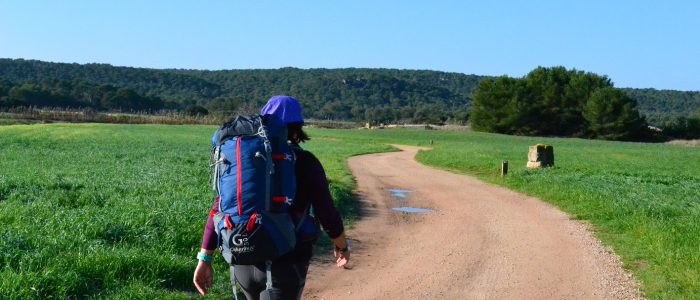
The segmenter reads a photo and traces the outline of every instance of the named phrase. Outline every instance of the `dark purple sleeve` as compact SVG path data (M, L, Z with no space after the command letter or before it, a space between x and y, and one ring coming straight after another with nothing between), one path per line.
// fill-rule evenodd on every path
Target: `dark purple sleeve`
M315 156L308 152L304 152L308 156L303 160L304 166L308 173L304 172L305 178L299 178L305 184L298 187L308 189L302 194L310 200L313 208L314 214L321 224L324 230L331 239L339 236L344 230L342 219L334 205L325 172L321 164Z
M213 204L206 223L202 238L201 248L209 250L215 250L217 245L217 235L214 226L213 215L218 212L219 203L218 197L216 197Z

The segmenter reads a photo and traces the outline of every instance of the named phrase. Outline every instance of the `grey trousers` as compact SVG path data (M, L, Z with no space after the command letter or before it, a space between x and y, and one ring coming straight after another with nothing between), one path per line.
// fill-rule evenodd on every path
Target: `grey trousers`
M238 282L244 294L248 300L271 299L279 300L296 299L300 299L305 285L305 281L309 266L309 260L294 263L284 262L273 262L271 266L272 282L272 290L266 292L266 265L236 265L231 268L231 284L235 294L235 280Z

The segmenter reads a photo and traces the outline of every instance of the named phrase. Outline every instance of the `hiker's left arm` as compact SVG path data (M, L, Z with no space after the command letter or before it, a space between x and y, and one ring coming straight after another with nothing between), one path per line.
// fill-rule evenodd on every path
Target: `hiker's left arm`
M333 202L325 172L320 162L312 155L310 155L309 164L309 191L308 195L314 210L314 214L318 219L327 235L332 239L336 239L344 233L344 229L342 219Z

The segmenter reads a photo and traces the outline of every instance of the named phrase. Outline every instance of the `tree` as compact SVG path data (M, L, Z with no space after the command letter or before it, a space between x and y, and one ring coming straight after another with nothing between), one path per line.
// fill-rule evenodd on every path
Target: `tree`
M4 80L0 80L0 97L3 97L8 95L9 91L13 86L13 85L10 81Z
M192 116L204 116L209 114L209 111L204 107L197 105L192 105L194 106L190 106L185 110L187 115Z
M210 112L213 112L219 115L224 115L224 116L233 114L237 111L238 107L242 105L245 101L238 97L218 97L208 102L205 106Z
M422 106L416 109L413 119L414 123L420 123L441 125L444 124L448 117L448 113L443 108L438 105L429 106L425 105L427 106Z
M608 77L581 71L575 69L569 70L563 67L538 67L526 75L523 79L526 83L531 113L531 119L523 126L529 126L532 133L538 135L549 135L568 136L577 135L584 132L584 122L581 111L593 91L606 87L613 87Z
M472 121L472 126L475 130L502 133L521 133L524 129L520 127L527 116L526 108L524 105L526 101L522 101L525 95L525 89L522 81L505 76L502 76L495 79L488 78L481 81L474 94L474 98L471 115Z
M372 108L367 108L365 111L365 121L369 122L372 124L387 124L396 119L393 111L391 108L384 106Z
M568 83L564 89L564 93L561 104L563 108L558 116L561 129L560 134L565 135L583 135L586 130L586 124L582 114L582 110L593 92L606 87L614 87L608 76L601 76L593 73L580 71L571 72Z
M593 93L586 104L583 111L583 116L587 124L587 130L591 137L595 137L612 140L633 140L643 137L646 127L646 122L636 109L636 102L627 96L623 91L610 87L606 87Z
M676 117L666 123L663 128L663 133L667 138L676 139L696 139L700 138L700 118L696 118Z
M544 68L538 67L520 79L511 78L504 76L493 79L484 79L475 90L471 116L473 129L508 134L530 135L581 136L588 132L592 136L604 136L615 139L628 138L632 132L623 132L619 130L630 130L638 135L641 127L631 123L637 122L641 124L645 123L636 110L634 101L621 92L614 89L612 83L607 77L575 70L568 70L563 67ZM602 89L610 89L605 93L599 95L597 101L590 102L590 97ZM603 99L615 96L618 103L611 103L609 108ZM608 113L621 113L626 114L619 120ZM583 113L589 102L588 113L589 123ZM608 118L615 119L619 124L608 124ZM614 134L620 132L624 137L615 138ZM587 126L594 126L588 131Z
M342 102L337 100L335 101L326 102L316 114L316 116L320 116L322 119L339 120L346 120L351 118L350 109Z
M101 104L104 108L110 109L123 110L133 110L133 105L137 103L140 97L137 93L132 90L125 88L119 88L116 92L108 94L103 100Z
M450 123L458 125L466 125L469 119L470 113L470 111L468 107L461 107L452 111L451 116L449 120Z

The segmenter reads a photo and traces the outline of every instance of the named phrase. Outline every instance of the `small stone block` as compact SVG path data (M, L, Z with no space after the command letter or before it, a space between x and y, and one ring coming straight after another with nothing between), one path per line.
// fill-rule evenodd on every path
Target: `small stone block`
M540 168L552 166L554 165L554 160L553 147L550 145L538 144L533 146L529 147L527 168Z

